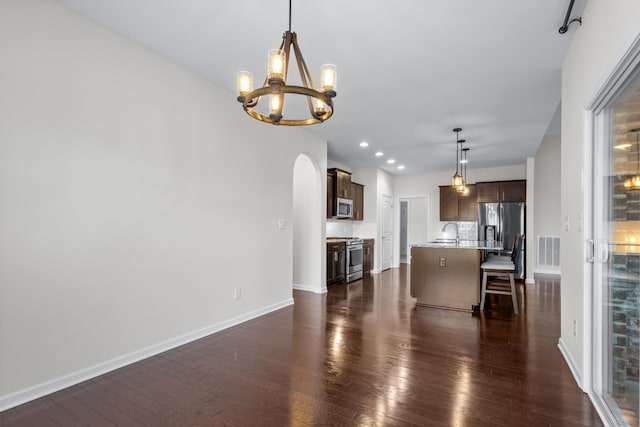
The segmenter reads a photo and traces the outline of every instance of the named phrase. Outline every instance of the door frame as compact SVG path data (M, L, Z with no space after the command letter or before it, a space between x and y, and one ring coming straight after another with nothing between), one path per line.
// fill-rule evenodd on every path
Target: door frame
M425 242L429 241L429 233L431 233L432 224L431 221L431 198L429 194L420 195L398 196L396 205L398 206L395 213L399 219L401 214L400 210L402 202L408 202L409 208L411 204L411 200L420 199L425 199L427 205L426 212L427 234L425 237ZM398 263L394 267L400 267L400 243L401 225L399 220L396 228L398 236ZM410 253L409 242L407 238L407 263L410 264ZM410 224L410 214L408 210L408 222Z
M602 184L598 180L595 172L602 162L601 156L594 155L606 142L605 132L607 127L603 113L620 94L626 89L629 82L640 73L640 36L639 34L612 69L600 87L586 104L584 114L584 130L583 171L584 175L583 188L591 191L583 191L583 209L585 253L584 269L582 318L583 322L582 344L583 358L582 380L579 385L589 396L596 410L606 425L614 425L617 421L615 416L609 409L605 401L595 390L603 374L602 357L602 347L604 340L601 327L604 320L599 306L602 299L602 291L594 285L601 266L589 259L589 252L598 247L593 242L598 235L595 231L598 225L594 216L595 202L594 194L596 190L601 191Z

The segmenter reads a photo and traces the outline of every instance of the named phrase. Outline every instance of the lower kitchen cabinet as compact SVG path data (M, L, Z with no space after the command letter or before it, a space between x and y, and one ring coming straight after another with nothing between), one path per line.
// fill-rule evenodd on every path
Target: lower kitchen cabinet
M370 274L370 272L373 268L374 254L374 239L363 239L363 274Z
M326 285L329 286L341 283L345 280L346 260L346 247L344 242L331 242L327 244L326 278L327 277Z

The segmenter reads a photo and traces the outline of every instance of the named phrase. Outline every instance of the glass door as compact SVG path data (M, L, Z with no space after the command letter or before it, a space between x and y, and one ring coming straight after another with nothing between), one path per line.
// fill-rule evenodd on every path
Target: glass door
M589 256L593 264L593 328L594 332L593 351L593 396L611 423L615 425L639 426L639 377L640 227L640 72L630 83L595 116L594 179L593 209L594 235ZM633 179L639 176L637 186Z

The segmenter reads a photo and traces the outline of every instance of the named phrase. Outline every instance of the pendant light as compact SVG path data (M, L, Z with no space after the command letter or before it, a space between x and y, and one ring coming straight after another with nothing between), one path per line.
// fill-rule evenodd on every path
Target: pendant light
M462 131L462 128L454 128L453 131L456 132L456 171L452 179L452 186L456 188L456 190L460 188L464 183L463 177L458 173L459 162L460 154L460 144L465 142L465 140L459 140L459 132Z
M640 131L640 128L630 129L630 132L634 132L636 135L636 175L625 180L624 183L624 188L627 190L640 190L640 146L638 138L638 135Z
M282 42L279 48L268 51L268 72L262 87L254 90L252 73L245 71L240 71L237 75L237 86L238 94L237 101L241 103L244 110L252 117L260 121L277 125L296 126L309 125L323 122L331 117L334 111L332 98L336 96L336 84L337 78L335 64L326 64L321 67L320 87L315 88L313 81L298 44L296 32L291 32L291 0L289 0L289 29L284 33ZM296 118L286 118L283 113L283 109L286 99L286 95L297 95L305 97L308 110L308 117ZM298 86L287 84L289 64L293 63L291 54L295 54L295 62L299 73L302 86ZM263 97L268 97L268 114L265 107L262 114L256 109Z
M463 168L464 169L463 178L463 186L462 190L458 190L461 194L463 196L467 196L471 193L467 184L467 165L468 161L467 157L468 151L471 149L467 148L462 148L462 153L463 157L460 162L462 164L461 169Z

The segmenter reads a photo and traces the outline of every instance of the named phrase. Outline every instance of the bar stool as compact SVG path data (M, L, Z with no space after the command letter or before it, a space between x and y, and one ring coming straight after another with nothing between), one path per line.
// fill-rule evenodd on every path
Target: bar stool
M501 257L491 257L481 264L483 275L481 297L480 308L483 309L486 297L486 294L492 294L511 295L515 315L518 314L518 306L515 287L514 274L520 274L520 262L523 238L517 235L515 244L510 259Z

